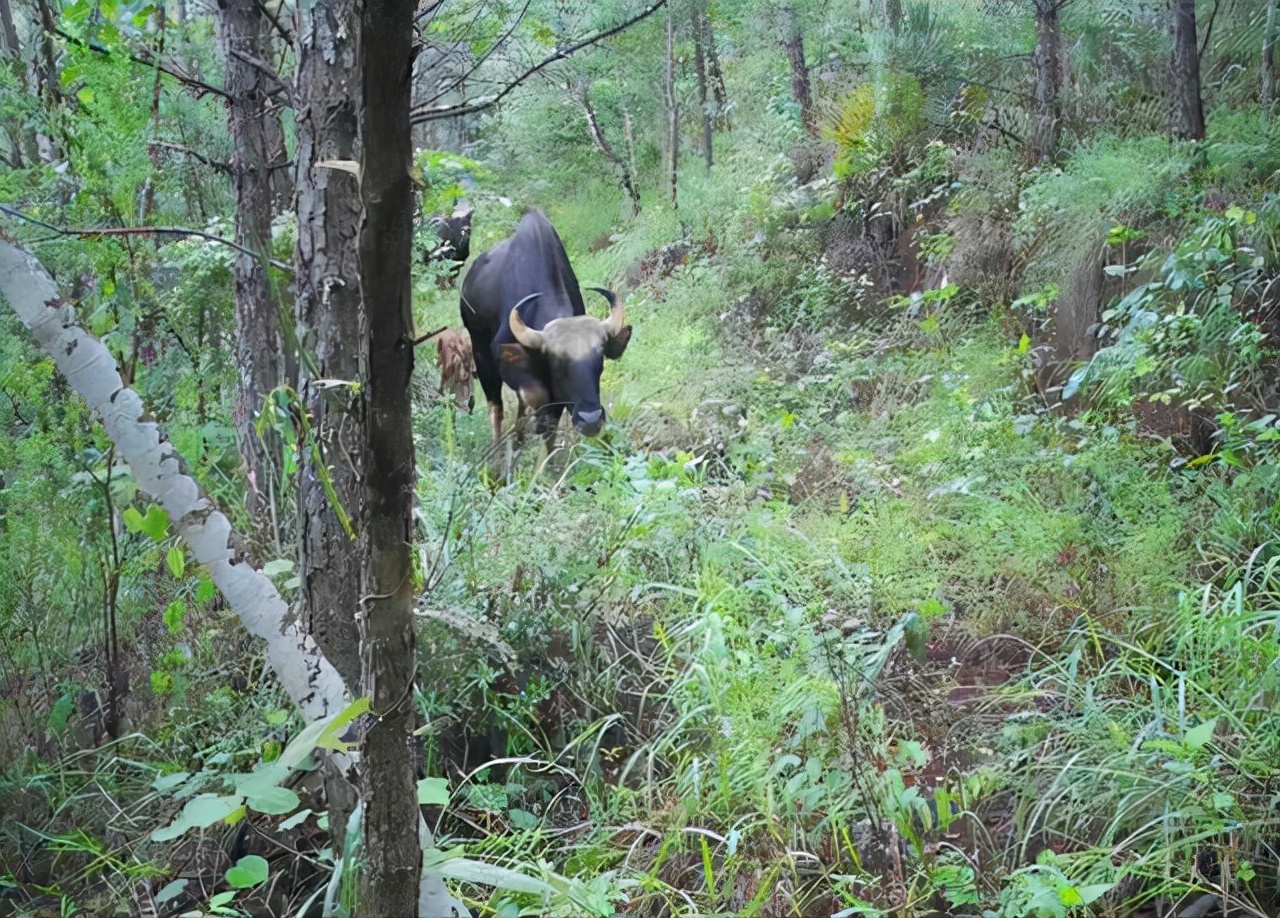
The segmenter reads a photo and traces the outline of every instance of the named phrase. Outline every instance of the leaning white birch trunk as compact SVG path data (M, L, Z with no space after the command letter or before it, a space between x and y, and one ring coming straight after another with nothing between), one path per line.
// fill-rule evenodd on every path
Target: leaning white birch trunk
M144 405L136 392L124 386L113 357L103 344L76 325L73 311L63 303L52 279L33 255L0 236L0 293L77 393L102 416L106 432L131 470L140 489L164 507L178 535L188 544L198 562L207 566L212 579L246 629L266 642L268 663L284 689L309 723L340 712L349 703L344 681L311 639L288 616L288 607L269 580L246 563L237 563L229 543L231 522L200 495L197 483L182 471L170 443L161 439L158 424L143 419ZM467 913L449 893L439 873L423 873L419 891L419 918L441 918ZM347 775L355 757L333 751L328 765ZM420 817L420 839L424 847L432 846L432 837Z
M190 547L197 561L207 566L212 579L249 632L266 641L268 662L281 684L308 722L339 712L346 704L346 690L337 672L320 653L313 641L288 619L288 607L269 580L246 563L237 563L228 541L232 530L228 519L200 495L197 483L181 470L171 444L161 439L157 424L143 419L144 407L137 393L123 384L113 356L104 345L76 325L73 312L62 303L54 282L32 254L0 239L0 291L73 388L101 415L107 433L130 468L140 488L164 507L178 534Z

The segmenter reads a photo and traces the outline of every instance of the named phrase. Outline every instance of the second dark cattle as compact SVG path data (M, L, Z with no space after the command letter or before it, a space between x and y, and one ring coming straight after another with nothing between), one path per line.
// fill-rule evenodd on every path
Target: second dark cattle
M469 256L472 218L472 211L467 210L462 212L455 211L452 215L437 214L428 219L428 224L434 229L439 241L437 245L426 252L424 260L427 264L438 262L448 262L448 277L451 281L445 285L450 286Z
M612 291L592 287L610 303L610 316L603 320L587 315L580 288L560 239L546 216L535 210L524 215L514 235L477 258L464 280L461 296L462 321L471 334L476 371L490 407L490 418L495 441L501 440L503 383L515 391L519 399L517 424L526 409L536 412L536 426L551 448L556 426L566 409L576 429L590 437L600 432L606 420L599 389L604 358L619 359L625 350L633 329L625 324L625 308Z

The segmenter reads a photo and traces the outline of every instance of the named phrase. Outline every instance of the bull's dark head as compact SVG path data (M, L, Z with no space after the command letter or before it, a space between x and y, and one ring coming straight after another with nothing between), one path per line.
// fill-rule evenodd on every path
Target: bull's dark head
M610 315L604 321L588 315L563 317L552 320L541 330L530 329L519 315L519 304L510 312L510 329L518 344L502 346L502 360L509 364L529 368L533 351L546 361L547 372L542 378L550 389L540 383L520 390L525 403L533 411L547 404L561 404L569 408L574 426L584 435L593 436L599 433L605 423L605 413L600 400L600 382L604 360L621 358L631 337L632 327L625 324L625 307L614 293L603 288L591 288L604 296L610 305Z

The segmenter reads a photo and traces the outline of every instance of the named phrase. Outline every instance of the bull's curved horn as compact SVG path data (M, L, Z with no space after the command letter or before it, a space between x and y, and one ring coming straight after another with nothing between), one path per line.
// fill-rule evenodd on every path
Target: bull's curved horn
M625 325L625 306L614 292L602 287L591 287L590 289L601 294L609 303L611 309L609 318L603 321L607 335L611 337L620 333Z
M520 300L512 309L509 321L509 325L513 335L519 344L532 350L542 350L544 343L544 336L542 332L528 327L519 315L519 309L526 302L538 297L541 293L533 293Z

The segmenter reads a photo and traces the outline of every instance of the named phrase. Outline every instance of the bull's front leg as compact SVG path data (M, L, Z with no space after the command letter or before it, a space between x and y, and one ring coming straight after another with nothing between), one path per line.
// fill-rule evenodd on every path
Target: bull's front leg
M501 443L502 439L503 406L501 401L489 402L489 417L493 439L495 446Z
M525 439L526 431L526 422L525 418L527 407L522 392L517 392L517 409L514 428L516 447L522 447Z

